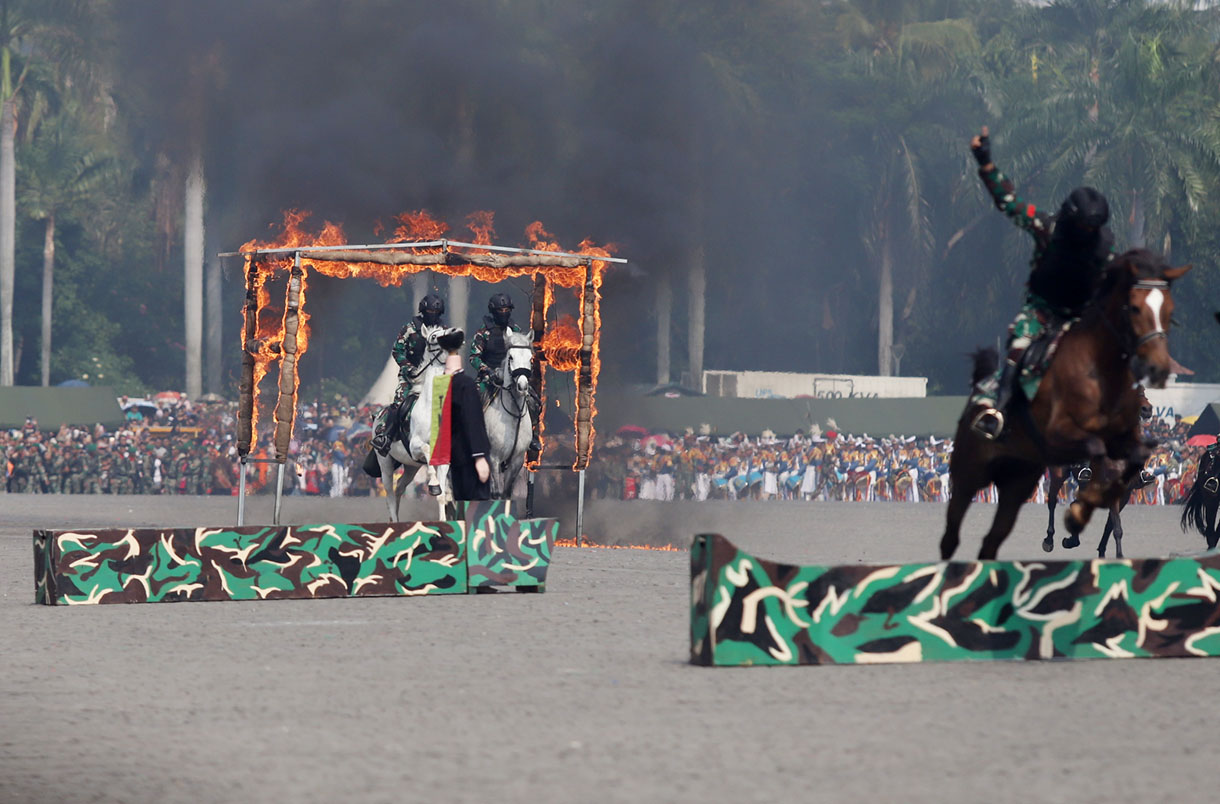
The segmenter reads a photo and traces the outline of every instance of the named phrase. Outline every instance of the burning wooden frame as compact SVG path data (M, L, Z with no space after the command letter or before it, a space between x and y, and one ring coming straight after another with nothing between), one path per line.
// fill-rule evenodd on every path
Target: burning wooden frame
M599 371L600 287L608 263L626 263L625 259L611 257L604 249L583 244L581 253L544 249L524 249L440 239L366 245L295 242L285 247L263 248L249 242L239 251L218 256L244 258L246 286L242 335L242 367L239 396L237 449L241 460L238 522L244 522L245 468L258 441L257 425L260 382L273 362L279 362L279 378L274 416L274 463L278 464L275 522L279 520L284 465L295 424L299 361L307 349L308 329L305 302L309 270L333 277L370 277L384 285L399 284L407 277L427 269L453 276L468 276L491 282L528 275L534 279L530 318L538 354L530 384L545 404L545 367L574 371L577 395L575 422L576 456L572 469L579 472L583 495L584 472L590 459L594 437L596 379ZM574 338L546 332L546 321L556 284L580 291L579 331ZM271 310L267 280L282 270L289 272L283 318L277 325L263 314ZM527 453L527 468L534 472L540 467L541 453ZM287 222L292 233L299 218ZM541 420L537 426L540 440L544 430Z

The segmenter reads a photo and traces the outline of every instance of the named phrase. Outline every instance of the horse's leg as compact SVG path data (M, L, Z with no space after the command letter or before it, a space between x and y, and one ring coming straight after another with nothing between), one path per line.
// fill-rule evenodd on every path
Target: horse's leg
M960 526L966 512L972 503L976 488L959 488L955 486L951 489L948 506L946 526L940 545L941 559L946 560L951 559L960 542Z
M410 485L414 480L418 472L419 467L413 467L404 465L402 474L394 490L394 505L396 511L400 509L401 499Z
M1064 522L1070 536L1062 541L1065 547L1079 545L1079 535L1088 523L1094 511L1100 507L1105 507L1103 481L1104 467L1101 460L1106 453L1105 444L1096 435L1086 439L1085 446L1091 458L1090 464L1092 475L1084 487L1078 490L1076 499L1068 506Z
M1042 547L1045 552L1052 552L1054 544L1053 539L1055 533L1055 511L1057 506L1060 489L1066 480L1066 475L1057 474L1055 470L1051 470L1047 493L1048 521L1046 536L1042 543Z
M979 560L994 560L1000 547L1011 531L1017 518L1020 508L1033 491L1044 468L1039 466L1023 470L1013 469L1011 475L1002 480L997 479L996 483L999 495L997 509L991 528L984 538L978 556Z
M1205 505L1204 513L1205 512L1207 528L1205 533L1205 537L1208 551L1216 548L1218 542L1220 542L1220 530L1217 529L1217 514L1220 509L1220 495L1213 495Z
M1115 542L1115 557L1119 559L1124 558L1122 547L1122 540L1124 532L1121 520L1121 511L1126 505L1130 497L1130 487L1127 487L1128 491L1126 496L1118 502L1111 506L1110 516L1108 517L1107 528L1112 526L1112 530ZM1101 557L1105 557L1103 553Z
M398 522L398 497L395 492L394 475L394 463L392 459L378 457L381 471L381 476L390 522Z
M1112 533L1115 539L1116 553L1117 557L1121 558L1121 524L1117 529L1115 524L1119 522L1118 517L1117 508L1112 506L1108 514L1106 523L1097 549L1099 558L1105 558L1107 546Z

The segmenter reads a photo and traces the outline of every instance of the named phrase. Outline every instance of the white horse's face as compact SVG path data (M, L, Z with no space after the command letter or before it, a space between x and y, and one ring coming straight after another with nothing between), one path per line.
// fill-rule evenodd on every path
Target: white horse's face
M534 354L532 345L533 339L532 329L529 333L505 332L505 342L507 352L502 368L505 374L503 379L506 387L515 386L517 391L522 394L526 392L532 372Z

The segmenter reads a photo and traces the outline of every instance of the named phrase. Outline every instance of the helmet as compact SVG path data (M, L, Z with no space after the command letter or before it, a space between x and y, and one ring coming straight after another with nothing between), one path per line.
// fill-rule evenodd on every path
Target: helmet
M488 303L488 309L491 316L492 320L497 326L504 327L508 326L513 308L512 300L506 293L500 292L491 296Z
M420 301L418 309L421 314L432 312L439 314L445 313L445 305L443 300L436 293L429 293Z
M445 313L445 305L443 300L437 295L433 293L428 293L420 302L418 309L424 323L430 326L436 326L440 321L441 316Z
M508 294L502 292L498 292L490 297L488 304L488 311L494 313L497 309L506 308L510 310L515 308Z
M1102 193L1092 187L1079 187L1071 191L1061 206L1056 223L1065 224L1074 229L1089 231L1098 229L1108 223L1109 213L1107 200Z

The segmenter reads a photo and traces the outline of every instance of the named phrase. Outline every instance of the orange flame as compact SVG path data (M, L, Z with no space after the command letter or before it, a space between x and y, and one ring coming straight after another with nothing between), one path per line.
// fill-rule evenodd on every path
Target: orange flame
M575 320L571 315L565 315L548 329L536 346L547 363L560 371L576 371L579 367L579 355L581 344L581 336Z
M426 270L453 276L469 276L488 283L541 273L547 278L544 310L550 310L553 285L584 289L585 267L534 266L486 267L467 264L421 265L384 265L379 263L302 260L301 264L306 273L311 270L332 278L371 278L383 287L400 286L410 275ZM254 393L255 401L252 426L256 430L261 381L273 361L279 358L283 341L284 312L271 306L271 297L265 282L276 272L286 273L292 266L291 254L260 256L256 282L257 291ZM301 226L311 213L301 210L287 210L279 234L267 241L251 240L242 245L241 251L338 246L347 242L341 225L326 221L318 233L310 233ZM540 366L545 387L546 361L558 370L578 370L581 335L575 322L564 320L542 336L539 349L548 357ZM395 226L391 244L443 239L450 227L422 209L394 215ZM465 218L475 244L491 246L494 235L494 213L479 210ZM525 234L532 250L561 252L565 251L539 221L528 225ZM298 334L298 358L304 356L309 340L308 316L305 312L305 284L303 276L300 300L300 328ZM596 258L611 255L610 246L598 247L585 240L576 253ZM594 258L591 263L595 290L599 289L608 263ZM600 366L596 336L592 353L591 388L595 389ZM439 252L441 247L428 247L420 253ZM596 313L595 328L600 332L600 312Z
M576 538L557 538L554 543L554 547L580 547L592 549L610 549L614 550L623 549L643 550L667 552L685 552L687 549L670 544L660 546L642 545L627 545L621 544L607 545L591 543L586 536L584 545L578 545Z

